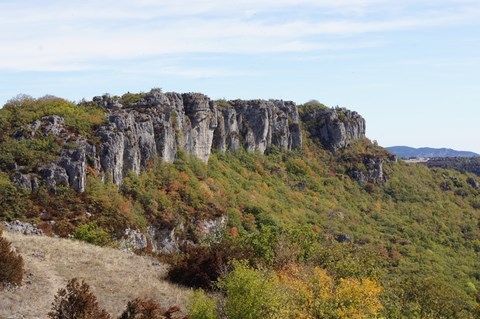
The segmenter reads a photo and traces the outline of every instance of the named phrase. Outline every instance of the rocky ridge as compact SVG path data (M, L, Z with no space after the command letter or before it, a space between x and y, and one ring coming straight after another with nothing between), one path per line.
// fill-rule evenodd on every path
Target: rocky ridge
M338 108L314 108L302 113L301 119L305 124L306 129L309 133L311 138L322 144L326 148L336 153L340 149L349 146L352 141L365 138L366 128L365 119L356 112L337 107Z
M37 135L54 137L61 140L63 145L57 159L41 168L37 174L17 171L13 177L17 185L33 190L42 182L53 190L60 185L68 185L81 193L85 190L87 170L88 166L106 179L120 185L126 173L132 171L139 174L149 161L156 158L172 163L180 152L193 155L207 163L212 151L228 152L243 148L250 152L259 152L263 154L274 147L282 151L297 149L302 146L302 136L301 121L312 139L333 152L348 146L351 141L365 138L365 121L358 113L343 109L312 109L299 115L299 110L295 103L281 100L239 100L215 102L205 95L198 93L164 93L157 89L153 89L137 101L123 105L120 101L107 96L93 98L93 102L102 106L106 112L106 123L93 133L98 139L97 143L90 142L85 136L69 131L61 117L55 115L44 117L18 130L14 135L18 139L33 137Z

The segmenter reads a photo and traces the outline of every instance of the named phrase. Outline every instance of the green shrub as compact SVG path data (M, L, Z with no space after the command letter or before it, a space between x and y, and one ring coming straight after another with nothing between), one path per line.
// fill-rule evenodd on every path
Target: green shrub
M282 293L278 286L274 275L251 268L246 262L236 261L233 262L234 270L219 280L218 287L224 291L226 296L224 311L229 319L282 318L283 306Z
M102 228L98 226L96 222L91 222L89 223L83 224L77 227L73 234L74 238L88 243L100 246L104 246L108 245L111 241L110 237L107 231Z
M0 145L0 169L4 170L8 170L11 166L15 164L23 166L23 169L28 171L37 170L42 165L49 163L54 160L55 156L60 153L60 147L53 136L51 136L41 139L36 138L19 140L12 138L5 138Z
M8 101L0 111L0 131L11 131L23 125L31 123L36 120L49 115L57 115L64 118L66 126L71 128L79 133L87 136L91 136L93 129L101 124L105 121L105 113L103 109L97 106L86 104L82 106L77 105L64 99L51 96L46 96L36 99L26 95L20 95Z
M18 202L19 197L18 195L18 191L16 187L13 183L10 178L6 173L0 172L0 210L5 212L18 206Z
M119 104L120 103L125 106L130 106L130 105L138 102L144 98L148 94L144 93L132 93L128 92L128 93L123 94L119 100Z
M190 297L188 305L187 305L189 317L191 319L215 319L219 318L217 307L216 300L207 296L203 290L195 290Z
M23 278L24 266L23 258L18 254L16 252L12 251L11 244L8 240L3 237L1 237L2 233L2 229L0 227L0 288L6 285L12 284L17 285L21 284Z
M476 311L471 309L464 293L456 289L439 278L410 275L405 278L398 278L393 289L386 294L384 302L386 305L385 313L388 318L435 318L442 319L479 318L472 315ZM476 315L479 314L477 309Z

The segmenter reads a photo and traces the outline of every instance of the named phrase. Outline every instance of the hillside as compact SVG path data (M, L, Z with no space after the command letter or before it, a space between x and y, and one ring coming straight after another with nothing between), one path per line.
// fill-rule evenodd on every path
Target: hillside
M480 157L451 157L447 158L432 158L423 164L429 167L436 167L448 169L453 169L462 172L469 172L474 174L480 177Z
M165 93L155 89L148 93L128 94L118 97L106 95L76 104L53 96L36 99L22 96L10 101L0 112L0 217L4 220L22 219L37 224L45 233L74 238L99 245L117 245L121 241L140 251L157 254L172 264L171 279L196 287L211 288L211 283L231 269L231 258L242 259L254 268L283 278L283 269L313 267L334 287L324 302L330 306L340 302L334 292L344 283L358 292L363 283L373 283L366 287L375 293L370 313L390 318L475 318L479 315L480 258L480 178L471 173L404 163L365 137L366 122L358 113L342 108L329 108L315 101L302 105L280 100L214 101L199 93Z
M77 241L43 236L30 236L17 233L5 232L4 236L8 239L24 259L26 277L22 286L10 291L0 291L0 318L45 318L51 307L55 295L59 289L65 287L67 281L75 277L83 279L92 287L93 292L97 295L101 307L116 315L120 314L125 308L126 302L138 297L145 298L152 298L165 307L173 305L183 305L189 291L165 281L166 267L150 257L143 257L120 251L116 249L99 247Z
M452 157L476 157L480 155L476 153L468 151L459 151L447 148L430 148L428 147L416 148L405 146L394 146L385 148L400 158L429 158Z

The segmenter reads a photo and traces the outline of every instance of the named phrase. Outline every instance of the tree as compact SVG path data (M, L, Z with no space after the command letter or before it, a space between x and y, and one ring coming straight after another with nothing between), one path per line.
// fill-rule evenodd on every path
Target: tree
M23 279L24 265L23 259L21 256L11 249L11 244L8 240L1 236L3 231L0 228L0 288L5 285L10 284L19 285Z
M52 311L48 313L50 319L111 319L112 317L104 310L99 307L96 297L90 290L89 285L82 280L81 284L77 278L73 278L68 283L66 287L59 290L53 303Z
M189 300L188 307L189 318L194 319L218 319L219 317L217 311L217 304L215 299L207 296L204 291L200 289L193 292Z
M259 271L248 266L246 262L242 261L234 261L234 270L219 280L218 287L225 291L227 298L225 304L225 313L229 319L233 319L282 318L283 306L282 295L277 284L276 277L270 274Z
M368 279L355 279L351 278L334 280L325 270L318 267L310 267L298 265L290 265L290 267L278 272L278 276L283 286L288 299L288 309L289 318L323 318L352 319L370 318L378 315L382 307L380 300L381 287L375 281Z

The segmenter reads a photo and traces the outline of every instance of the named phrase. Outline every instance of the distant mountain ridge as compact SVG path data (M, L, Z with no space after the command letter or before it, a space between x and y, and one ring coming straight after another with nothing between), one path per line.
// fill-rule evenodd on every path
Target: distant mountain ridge
M474 152L466 151L459 151L447 148L430 148L428 147L416 148L405 146L393 146L391 147L386 147L386 149L393 153L401 158L426 158L449 157L476 157L480 155Z

